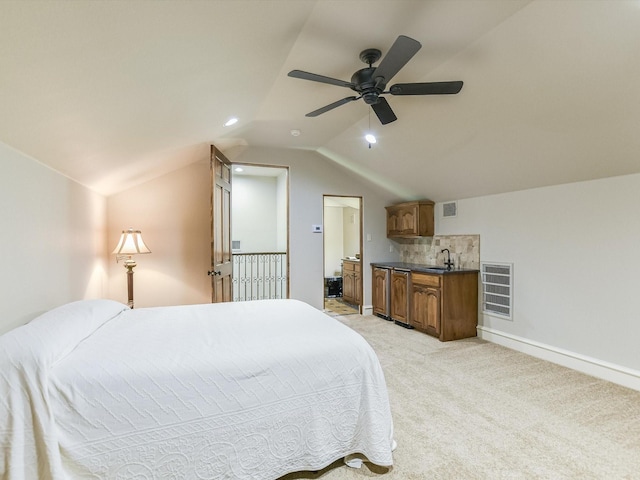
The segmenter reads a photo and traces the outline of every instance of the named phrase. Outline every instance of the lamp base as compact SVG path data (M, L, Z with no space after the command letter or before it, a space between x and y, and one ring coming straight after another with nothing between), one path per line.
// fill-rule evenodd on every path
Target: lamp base
M131 259L129 259L124 262L124 265L127 270L127 277L128 297L128 301L127 305L132 309L134 308L133 291L133 268L137 265L136 262Z

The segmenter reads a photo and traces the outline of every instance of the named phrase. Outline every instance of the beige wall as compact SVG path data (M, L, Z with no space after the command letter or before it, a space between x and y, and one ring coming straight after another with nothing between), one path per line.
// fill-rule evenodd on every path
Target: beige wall
M138 264L135 270L135 305L139 307L159 305L201 303L210 301L210 284L206 272L210 266L209 237L209 194L208 159L192 165L108 198L109 250L114 249L122 229L132 227L141 230L152 254L137 256ZM322 224L323 194L343 196L362 196L365 210L364 229L372 237L364 246L364 281L365 305L371 305L371 274L368 261L397 259L397 253L388 252L391 244L387 239L384 206L389 203L389 198L376 190L370 184L313 152L261 148L253 148L239 151L223 152L233 161L244 163L289 166L290 182L289 202L290 216L290 297L305 301L317 308L323 308L324 282L322 235L312 233L312 224ZM109 297L126 302L126 277L124 268L111 256L109 260Z
M344 256L343 208L339 206L324 206L323 219L324 251L324 264L325 262L324 273L325 277L341 276L341 261Z
M277 177L240 175L234 174L232 184L232 240L240 241L240 248L243 253L268 252L278 252L279 227L278 222L279 215L278 206L278 184Z
M137 266L134 270L134 298L136 307L207 303L211 301L210 279L207 275L210 265L210 185L209 162L208 158L107 198L108 220L108 241L109 253L115 248L122 230L130 227L141 230L144 239L152 253L136 256ZM121 263L117 264L114 255L109 255L109 297L127 303L126 271Z
M640 302L638 274L640 270L640 216L638 212L640 185L640 175L625 176L462 200L458 200L458 217L442 219L440 204L436 205L436 233L440 235L476 233L480 235L480 261L513 263L514 279L513 317L511 321L487 315L481 316L480 326L505 339L548 351L602 365L610 364L628 370L640 380L640 357L638 347L640 336Z
M71 301L105 297L107 278L105 260L106 199L101 196L28 157L0 143L0 222L1 226L0 247L2 254L2 276L0 280L0 304L2 308L0 319L0 334L25 323L47 310Z
M360 253L360 219L359 221L360 214L359 210L351 207L344 207L342 212L343 220L343 251L345 256L354 256Z

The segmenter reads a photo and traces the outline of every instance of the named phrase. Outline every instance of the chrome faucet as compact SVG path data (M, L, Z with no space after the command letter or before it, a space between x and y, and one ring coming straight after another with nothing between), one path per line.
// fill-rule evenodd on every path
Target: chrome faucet
M451 258L449 249L445 248L446 249L442 249L441 252L442 253L446 252L447 254L447 259L444 263L444 264L447 268L447 270L451 270L453 268L454 264L455 263L451 261Z

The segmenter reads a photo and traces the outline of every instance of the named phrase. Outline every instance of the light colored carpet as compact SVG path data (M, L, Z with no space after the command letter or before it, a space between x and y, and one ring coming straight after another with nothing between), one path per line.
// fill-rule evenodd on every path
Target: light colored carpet
M300 479L347 480L378 477L382 480L415 479L505 480L554 479L640 479L640 393L475 338L446 343L412 330L407 330L375 316L350 316L337 318L364 336L378 354L388 385L398 446L394 453L394 467L390 470L367 464L360 469L350 469L338 461L318 473L294 473L282 478L288 480Z

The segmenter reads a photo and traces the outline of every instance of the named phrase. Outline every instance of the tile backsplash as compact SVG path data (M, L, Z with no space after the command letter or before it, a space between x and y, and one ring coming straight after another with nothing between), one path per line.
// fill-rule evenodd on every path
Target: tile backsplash
M448 248L451 254L451 258L456 268L479 269L480 259L480 235L441 235L443 236L426 237L415 239L398 239L394 240L400 253L400 261L410 263L429 265L443 265L446 258L446 253L441 253L442 249Z

